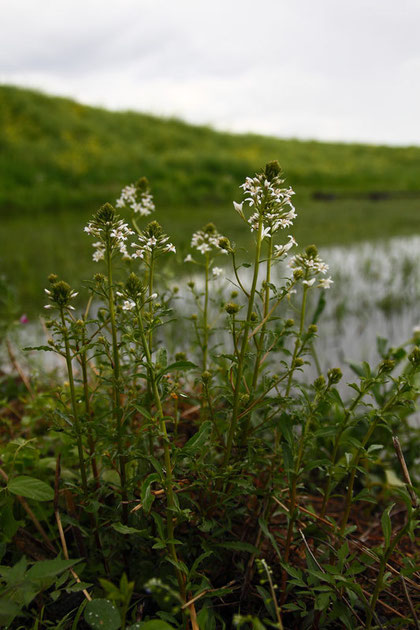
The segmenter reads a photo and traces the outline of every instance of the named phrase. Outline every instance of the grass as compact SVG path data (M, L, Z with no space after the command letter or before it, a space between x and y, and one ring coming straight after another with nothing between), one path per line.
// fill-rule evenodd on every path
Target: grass
M232 211L232 200L240 197L239 184L262 164L275 158L284 166L289 184L300 191L295 200L299 215L295 231L297 240L304 245L315 240L320 245L344 243L418 232L420 199L414 196L419 192L420 147L397 148L278 139L254 135L236 135L217 132L207 127L192 126L178 120L166 119L130 112L116 113L10 86L2 86L0 90L0 206L3 228L0 233L0 263L2 271L16 284L23 309L30 310L38 306L45 275L53 270L76 280L83 279L92 267L87 261L88 239L79 243L80 224L87 221L95 209L106 201L114 202L122 187L144 175L150 180L158 209L157 216L178 247L185 247L192 231L211 219L234 240L246 246L248 238ZM367 196L374 191L390 192L391 199L371 201ZM319 201L312 196L317 192L336 195L332 201Z

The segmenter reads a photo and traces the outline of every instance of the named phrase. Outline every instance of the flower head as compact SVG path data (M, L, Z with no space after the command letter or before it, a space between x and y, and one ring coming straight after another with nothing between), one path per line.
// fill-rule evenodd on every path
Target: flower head
M318 251L315 245L311 245L306 248L305 252L294 256L291 260L289 266L293 271L295 279L303 278L302 283L309 287L314 285L319 274L324 274L329 270L329 266L319 257ZM326 289L330 288L333 281L330 276L329 278L322 278L318 280L317 287Z
M252 177L247 177L241 186L244 194L244 200L241 204L234 202L234 208L249 225L252 231L259 229L260 223L262 223L262 237L271 236L277 231L291 226L297 215L291 200L294 191L290 188L283 187L284 182L280 166L276 160L267 164L264 170ZM255 210L247 220L243 209L244 203Z
M134 233L123 220L119 218L111 204L107 203L96 212L91 220L84 229L86 233L99 239L93 243L94 251L93 256L93 260L97 262L104 259L108 247L111 255L117 250L122 254L124 258L129 258L126 242L129 236L133 235Z
M191 247L195 249L204 255L204 254L216 251L220 253L228 253L227 249L223 248L219 243L221 238L223 243L223 237L217 230L213 223L208 223L203 229L198 231L193 234L191 242Z
M47 295L50 302L43 308L52 309L54 308L75 310L70 301L78 295L78 292L72 290L69 284L63 281L57 280L55 276L50 283L49 289L43 289Z
M116 202L116 208L129 208L142 216L148 216L155 210L155 206L148 181L144 176L134 184L131 184L123 188L120 196Z
M169 242L169 237L163 233L163 230L159 222L153 221L146 226L146 227L138 236L137 242L131 244L134 248L133 258L137 258L144 259L146 253L152 253L156 256L165 253L176 253L176 249L174 245Z

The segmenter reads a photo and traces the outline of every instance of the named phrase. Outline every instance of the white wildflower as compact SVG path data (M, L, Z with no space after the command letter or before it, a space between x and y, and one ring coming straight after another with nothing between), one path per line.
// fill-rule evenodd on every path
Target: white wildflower
M212 271L213 277L218 277L223 273L223 269L219 267L213 267Z
M333 283L333 281L330 276L329 278L323 278L319 280L318 287L321 288L325 289L329 289Z

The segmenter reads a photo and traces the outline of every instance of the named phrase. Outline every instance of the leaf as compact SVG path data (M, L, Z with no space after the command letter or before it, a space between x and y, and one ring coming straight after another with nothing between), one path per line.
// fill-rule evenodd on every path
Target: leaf
M158 379L162 377L165 373L176 371L186 371L192 369L197 368L197 365L189 361L177 361L161 369L157 375Z
M49 485L42 481L29 476L22 475L9 480L7 488L13 494L35 500L40 501L49 501L54 499L54 491Z
M138 534L143 534L147 533L147 529L140 530L136 528L133 527L127 526L121 523L113 523L111 526L114 530L121 534L125 535Z
M192 456L193 455L204 446L212 430L212 423L209 421L204 421L200 427L199 431L191 438L187 442L182 449L181 454L186 455Z
M109 600L100 598L90 601L86 606L84 616L85 621L95 630L117 630L120 628L121 624L120 616L118 611L115 607Z
M50 346L44 345L39 345L41 346L29 347L24 347L23 350L26 351L42 351L53 352L57 352L57 350Z
M261 551L251 544L246 542L238 541L229 542L221 543L217 546L229 549L239 551L243 551L259 555Z
M155 482L160 481L160 475L157 473L151 473L145 480L142 485L141 490L142 507L145 513L148 513L155 498L155 496L152 492L151 484Z
M66 570L78 562L80 560L65 560L58 558L55 559L36 562L27 572L26 576L32 580L44 579L46 578L53 577Z
M391 504L383 513L381 519L381 523L382 529L384 536L384 544L386 549L389 548L391 539L392 530L392 526L390 517L390 513L393 508L395 504Z
M166 621L164 621L161 619L156 619L154 620L148 621L140 624L139 623L137 627L141 630L174 630L173 626L169 625Z

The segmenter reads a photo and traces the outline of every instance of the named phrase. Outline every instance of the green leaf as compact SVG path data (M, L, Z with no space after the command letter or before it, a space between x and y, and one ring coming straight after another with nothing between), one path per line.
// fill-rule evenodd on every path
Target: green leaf
M384 535L384 543L386 550L390 545L392 530L392 526L390 517L390 513L393 508L395 504L390 505L383 513L381 519L382 530Z
M115 607L109 600L100 598L90 601L86 606L84 616L85 621L95 630L117 630L120 628L121 624L120 616L118 611Z
M17 604L5 598L0 598L0 626L5 628L9 626L12 622L14 618L18 615L21 609Z
M259 555L261 551L251 544L246 542L238 541L229 542L221 543L217 546L229 549L239 551L243 551Z
M9 480L7 488L13 494L35 500L40 501L49 501L54 499L54 492L52 488L44 482L33 477L22 475Z
M168 365L158 372L157 378L161 378L165 374L169 372L178 371L186 371L192 369L197 368L197 365L189 361L177 361L169 365Z
M121 534L125 535L138 534L143 534L147 533L147 529L140 530L136 528L133 527L127 526L121 523L113 523L111 526L114 530Z
M32 580L42 579L46 578L53 577L66 570L79 561L80 560L65 560L58 558L55 559L36 562L27 572L27 577Z
M174 630L173 627L166 622L162 620L157 619L153 620L131 626L128 630L131 628L140 628L140 630Z
M192 456L203 447L211 433L212 429L212 423L209 421L204 421L200 427L199 431L191 438L187 442L182 449L181 455L185 455Z
M151 473L145 480L142 485L141 490L142 507L145 513L148 513L155 498L155 496L152 492L152 483L156 482L161 480L159 473Z

